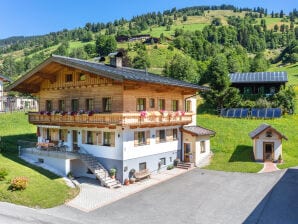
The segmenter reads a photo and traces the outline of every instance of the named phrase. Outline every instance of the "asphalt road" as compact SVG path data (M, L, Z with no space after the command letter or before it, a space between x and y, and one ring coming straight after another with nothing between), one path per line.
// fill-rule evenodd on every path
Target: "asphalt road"
M152 187L89 213L85 213L66 206L61 206L50 209L33 209L4 203L0 203L0 223L10 224L45 223L125 223L136 223L140 224L145 223L205 223L203 224L216 223L222 224L227 223L231 224L236 223L280 223L285 224L298 223L298 169L292 169L268 173L259 174L233 173L195 169L187 173Z

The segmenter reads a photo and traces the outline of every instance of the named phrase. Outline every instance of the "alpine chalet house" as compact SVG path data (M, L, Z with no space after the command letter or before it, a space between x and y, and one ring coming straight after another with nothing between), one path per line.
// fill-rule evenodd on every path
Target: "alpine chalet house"
M10 90L31 94L37 97L39 104L39 112L29 112L29 122L37 126L38 141L36 147L21 149L21 154L35 160L55 167L66 175L70 172L75 176L96 176L104 186L111 187L118 186L119 182L108 177L108 172L112 167L117 170L116 177L121 183L135 173L152 173L165 168L177 158L198 165L202 159L209 155L210 151L209 139L214 132L196 125L196 94L204 88L185 82L156 75L140 70L122 67L122 53L112 53L110 65L100 63L54 55L12 84Z

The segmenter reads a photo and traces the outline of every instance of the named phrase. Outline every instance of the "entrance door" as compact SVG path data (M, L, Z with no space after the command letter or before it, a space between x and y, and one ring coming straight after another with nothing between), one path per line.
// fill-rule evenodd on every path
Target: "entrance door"
M274 159L273 156L274 143L264 143L263 149L264 155L263 154L264 158L264 161L272 161Z
M78 134L77 130L73 130L72 132L72 136L73 144L72 143L73 146L73 150L76 150L78 146Z
M184 143L184 162L190 162L190 158L191 148L191 144L189 143Z

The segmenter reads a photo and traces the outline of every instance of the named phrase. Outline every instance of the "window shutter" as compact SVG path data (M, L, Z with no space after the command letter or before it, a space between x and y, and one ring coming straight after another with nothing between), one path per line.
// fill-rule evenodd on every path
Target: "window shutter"
M160 135L158 134L160 134L158 129L156 132L156 143L159 143L160 141Z
M85 144L86 144L86 135L87 133L84 129L82 132L82 143Z
M134 133L134 146L138 146L138 133L136 130Z
M110 140L111 143L111 147L115 147L115 132L111 132L110 135L111 139Z
M150 130L149 130L145 132L146 142L147 145L151 144L150 143Z
M97 145L102 145L102 132L101 131L96 133L97 134L96 138L97 136Z
M167 129L166 132L166 141L173 141L173 134L172 136L173 129Z

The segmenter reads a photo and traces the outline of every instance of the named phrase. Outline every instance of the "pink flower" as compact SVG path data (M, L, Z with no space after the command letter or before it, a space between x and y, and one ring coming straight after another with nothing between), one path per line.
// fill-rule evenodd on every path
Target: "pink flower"
M140 114L141 117L146 117L147 115L147 111L141 111Z

